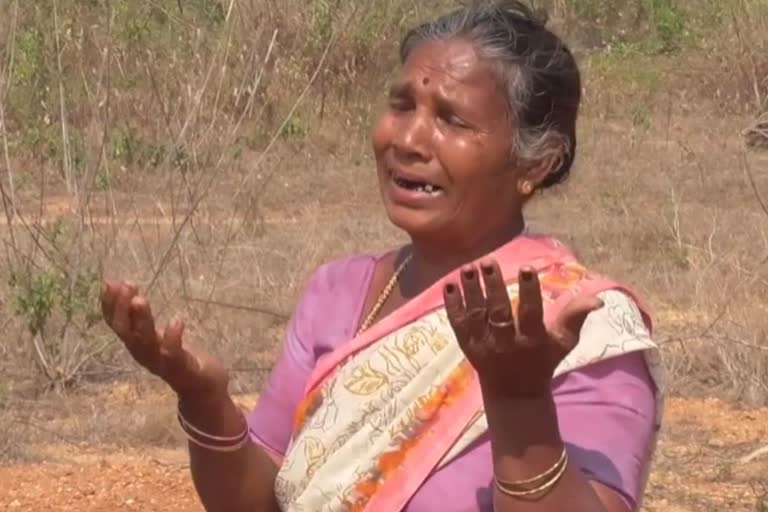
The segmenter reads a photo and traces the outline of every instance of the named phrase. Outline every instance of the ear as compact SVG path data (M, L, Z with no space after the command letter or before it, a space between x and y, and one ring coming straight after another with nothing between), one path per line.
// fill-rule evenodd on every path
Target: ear
M517 186L520 194L524 196L530 196L549 175L555 169L559 166L562 160L562 156L558 155L551 155L532 166L524 170L520 175Z

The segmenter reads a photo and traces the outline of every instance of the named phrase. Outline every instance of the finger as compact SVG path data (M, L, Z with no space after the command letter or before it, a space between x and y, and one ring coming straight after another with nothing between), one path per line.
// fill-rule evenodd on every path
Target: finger
M492 260L487 260L482 262L480 266L482 277L485 287L487 308L489 320L494 327L509 328L514 332L513 314L510 299L501 269L496 261Z
M463 342L467 332L467 325L466 310L461 292L457 284L450 282L444 285L443 294L446 311L449 322L455 333L459 342Z
M201 367L200 361L190 352L183 349L183 337L185 326L182 321L176 319L168 323L162 335L162 341L163 351L166 356L164 363L168 372L167 377L169 380L169 384L174 385L174 381L183 374L196 373L200 371Z
M172 353L180 351L182 347L183 334L185 329L185 324L181 320L173 319L165 328L162 338L163 347L167 350Z
M481 280L478 269L474 266L467 266L461 270L461 280L464 297L468 327L478 340L481 338L482 334L487 328L487 307L485 294L482 289Z
M157 343L157 333L154 318L149 304L144 297L137 295L132 298L130 306L130 313L132 329L136 336L139 343L146 345L151 345Z
M117 292L117 298L115 302L112 327L117 334L125 341L132 335L132 327L130 315L130 306L132 298L136 295L137 291L136 286L131 283L123 283L119 288Z
M461 274L461 281L466 307L468 311L477 308L485 308L486 297L482 289L478 268L473 265L462 268Z
M114 310L119 288L119 284L109 280L105 280L102 286L101 295L100 297L103 317L108 325L112 328Z
M598 298L594 296L579 296L570 301L560 314L550 332L550 336L559 346L564 352L569 352L575 347L578 342L581 330L588 315L592 312L599 309L603 306L603 302Z
M543 319L543 308L541 290L539 281L536 271L529 267L520 269L519 278L519 303L517 315L519 333L526 338L532 340L539 340L544 338L540 336L546 332Z

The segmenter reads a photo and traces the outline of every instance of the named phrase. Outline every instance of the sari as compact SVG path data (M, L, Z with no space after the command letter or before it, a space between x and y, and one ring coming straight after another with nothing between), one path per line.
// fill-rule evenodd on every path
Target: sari
M306 395L298 408L290 444L276 482L276 495L283 511L400 511L428 476L452 460L488 430L476 375L456 343L442 304L442 285L456 274L449 275L362 334L318 360L307 386ZM638 304L647 327L651 329L650 314L630 289L586 270L564 246L551 238L528 235L517 238L490 255L500 263L513 304L517 296L516 276L521 265L532 266L538 273L542 288L545 322L549 325L572 298L580 294L596 294L606 290L621 290ZM657 390L657 424L662 420L663 377L657 348L649 338L624 340L618 344L609 339L580 343L555 371L556 376L635 351L643 354Z

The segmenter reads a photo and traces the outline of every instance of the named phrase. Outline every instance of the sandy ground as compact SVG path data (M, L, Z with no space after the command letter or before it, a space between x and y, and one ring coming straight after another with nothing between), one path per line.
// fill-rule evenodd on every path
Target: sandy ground
M659 446L654 474L649 485L644 511L681 512L727 510L731 512L763 511L768 503L768 455L746 463L740 460L768 442L768 409L744 409L716 400L672 399L668 405L665 432ZM12 465L0 468L0 510L47 511L168 511L181 512L202 510L196 501L183 450L167 450L149 449L132 452L113 452L85 447L80 450L55 446L40 447L55 462Z

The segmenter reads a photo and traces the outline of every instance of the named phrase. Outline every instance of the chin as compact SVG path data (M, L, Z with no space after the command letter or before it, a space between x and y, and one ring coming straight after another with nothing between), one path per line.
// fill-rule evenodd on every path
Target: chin
M387 204L386 209L388 217L391 223L398 228L404 231L412 238L432 238L444 231L436 218L428 212L409 209Z

